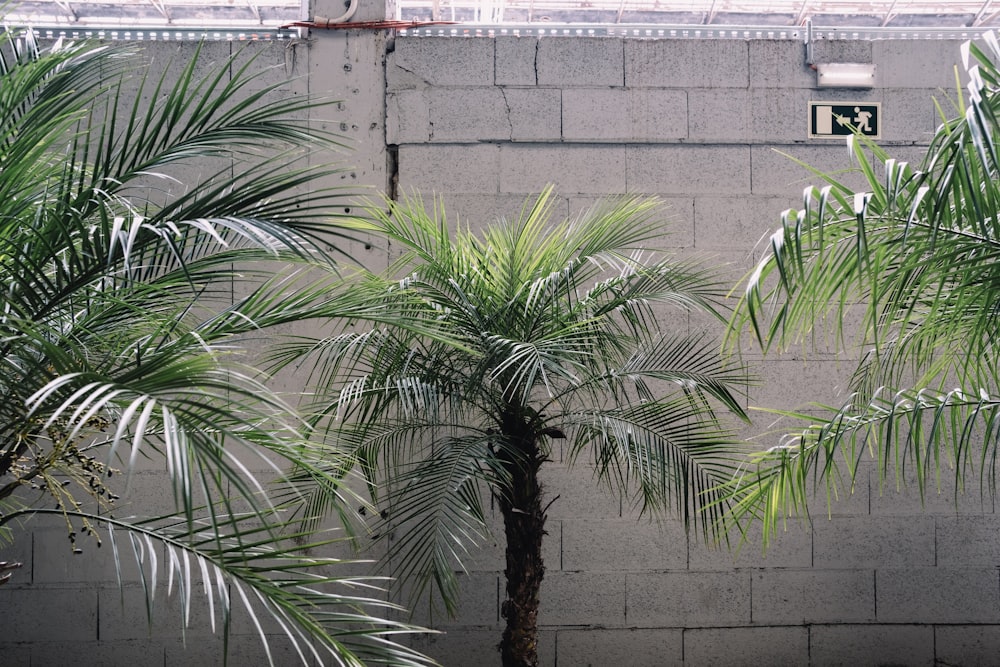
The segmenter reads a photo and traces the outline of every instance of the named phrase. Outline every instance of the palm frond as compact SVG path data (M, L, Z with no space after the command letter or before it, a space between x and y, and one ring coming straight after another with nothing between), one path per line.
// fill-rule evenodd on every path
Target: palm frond
M393 641L395 635L417 631L413 625L385 619L402 609L384 600L382 587L387 581L375 577L337 576L328 572L342 570L351 562L316 555L344 538L285 531L281 543L274 540L272 530L291 527L278 518L261 526L258 514L232 515L223 530L209 517L217 512L204 507L192 521L172 515L142 519L125 519L74 511L62 513L57 510L34 508L4 516L4 522L14 522L29 514L38 518L58 514L83 528L98 548L106 542L120 583L124 565L132 559L141 575L139 579L147 598L147 622L153 623L155 597L165 583L167 596L178 595L183 628L191 623L191 607L202 597L212 629L228 639L230 626L237 615L244 614L255 629L271 664L276 664L270 649L271 633L287 639L304 665L313 661L350 667L377 664L407 666L428 665L427 658Z
M998 52L994 39L964 48L970 81L967 99L959 93L958 117L944 120L919 166L899 163L864 137L854 136L847 145L866 182L867 191L857 192L820 173L829 186L805 191L802 210L786 212L766 254L751 277L732 323L734 333L748 327L765 348L781 349L808 341L821 323L832 320L839 339L851 310L863 311L862 329L853 343L863 350L850 387L854 395L840 407L824 408L827 418L782 412L812 424L793 431L755 459L754 468L731 483L734 517L762 517L768 533L788 514L804 511L811 492L824 487L831 496L852 477L867 449L879 465L881 478L911 479L924 495L945 475L954 473L957 490L975 470L982 488L995 489L995 424L993 398L998 386L997 325L1000 194Z
M28 514L62 516L74 538L74 525L131 537L117 555L130 550L141 563L150 607L162 576L180 584L186 610L196 592L226 611L241 599L259 628L266 616L297 646L302 662L333 661L342 664L424 664L429 661L391 640L415 629L378 618L398 611L379 604L377 591L355 595L347 589L367 584L316 573L313 569L340 566L307 550L327 548L316 530L299 531L285 518L309 498L293 485L271 490L257 471L290 467L326 489L337 502L351 502L339 478L319 464L345 460L343 454L311 441L310 423L270 388L244 347L251 336L310 317L353 317L362 303L309 288L273 314L267 309L294 291L296 281L282 282L283 272L337 271L329 248L352 236L327 214L349 190L321 185L339 169L305 161L315 148L339 150L340 138L309 127L308 116L322 103L306 97L281 95L277 86L262 82L257 60L242 51L200 74L202 51L156 78L137 70L134 50L58 43L47 49L5 31L0 34L0 272L4 288L0 317L0 496L5 522ZM108 479L120 466L127 474L140 458L163 461L177 514L145 520L117 518L117 479ZM17 508L15 491L34 484L45 504ZM126 82L148 96L127 94Z
M432 587L451 610L455 600L455 572L484 527L479 494L487 490L501 507L519 513L525 491L513 480L531 477L545 461L553 438L572 436L571 451L593 449L614 492L633 493L653 510L675 507L684 513L701 504L716 475L700 468L732 455L730 435L717 422L718 407L745 418L739 388L747 382L745 370L722 360L707 340L661 335L657 309L666 304L719 316L725 295L710 273L695 263L666 260L647 250L663 234L655 198L624 197L605 202L571 220L555 220L554 192L548 187L512 218L476 230L447 220L440 201L428 209L415 197L371 208L369 220L355 222L353 229L384 235L402 254L383 277L363 276L355 289L372 307L320 339L297 338L281 344L278 361L314 368L318 402L311 409L316 426L330 431L353 452L374 496L391 505L389 523L396 527L388 558L403 587L430 596Z

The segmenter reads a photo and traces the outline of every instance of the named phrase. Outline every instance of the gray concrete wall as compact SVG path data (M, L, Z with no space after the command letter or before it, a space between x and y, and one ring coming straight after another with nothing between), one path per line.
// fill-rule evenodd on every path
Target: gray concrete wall
M705 253L737 282L759 256L758 241L775 227L779 211L796 203L809 174L776 151L787 152L825 170L848 168L842 143L806 139L806 105L809 100L880 101L884 144L900 158L917 159L936 124L932 96L952 91L958 44L944 41L818 42L816 60L872 61L878 65L878 83L872 91L817 91L800 41L646 40L573 37L428 38L334 31L314 33L307 43L266 47L277 76L306 75L290 87L343 100L337 113L314 120L353 139L349 183L442 195L450 211L472 223L519 210L524 199L554 181L567 214L609 193L657 193L667 201L671 244L678 252ZM547 573L542 592L541 663L552 665L994 664L1000 648L1000 518L974 494L955 509L948 488L922 506L917 494L880 489L877 472L865 468L855 494L816 514L811 527L792 522L765 557L754 540L737 554L707 549L675 522L652 524L596 489L586 464L570 468L558 457L545 472L546 489L552 499L545 549ZM166 605L151 633L146 628L140 590L132 583L120 594L107 557L69 554L60 526L35 526L0 552L0 560L21 559L27 564L0 592L7 630L0 635L0 664L18 665L97 664L160 665L220 665L221 645L196 618L184 644L176 629L176 610ZM417 643L448 666L498 664L503 544L492 544L472 559L460 618L434 624L446 633ZM837 402L847 366L825 350L769 358L748 404L793 409L807 400ZM248 627L238 626L232 664L262 664L262 654ZM151 467L135 490L137 507L155 506L163 472ZM385 261L384 250L362 245L351 250L375 266ZM211 44L204 58L224 58L232 45ZM184 51L189 45L157 45L153 53ZM681 319L671 326L701 326Z
M501 213L512 214L546 183L555 183L567 214L607 194L634 192L660 195L666 201L670 243L680 253L697 253L720 265L736 284L760 255L758 242L777 226L781 210L799 204L803 187L815 180L783 152L826 171L851 168L843 140L808 140L807 109L809 100L881 103L882 143L899 159L918 160L937 123L933 98L954 97L957 41L829 41L815 44L816 62L874 62L878 81L872 90L819 90L800 40L656 40L546 36L540 37L453 38L398 37L386 65L387 142L398 151L398 188L442 195L450 213L474 225ZM864 468L854 495L833 505L829 519L820 500L811 527L792 522L765 556L755 539L736 555L707 548L675 522L651 524L596 489L590 469L556 460L545 473L548 497L559 497L550 509L540 618L543 665L568 665L993 664L1000 648L1000 520L974 490L956 510L948 486L923 507L916 493L880 489L877 473ZM460 619L437 625L447 633L420 644L448 665L499 664L493 649L502 630L502 543L470 566L469 595ZM757 367L764 382L749 396L749 405L801 409L807 401L840 402L848 365L823 348L771 358ZM761 357L751 348L747 359L759 364ZM699 326L681 319L666 326Z

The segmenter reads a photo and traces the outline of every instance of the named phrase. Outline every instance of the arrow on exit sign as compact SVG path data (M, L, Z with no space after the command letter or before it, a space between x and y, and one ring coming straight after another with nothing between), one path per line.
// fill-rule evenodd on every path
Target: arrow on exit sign
M880 138L880 103L809 101L809 138L837 138L851 135L854 127L863 135L876 139Z

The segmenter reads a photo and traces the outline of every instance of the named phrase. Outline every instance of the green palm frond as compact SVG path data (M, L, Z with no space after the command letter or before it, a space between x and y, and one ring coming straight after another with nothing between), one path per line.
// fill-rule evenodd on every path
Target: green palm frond
M434 592L440 595L449 614L457 611L458 582L455 572L471 551L483 543L488 531L480 487L495 482L501 471L490 470L489 463L494 457L490 449L491 439L486 433L451 437L437 435L438 429L424 428L434 439L434 448L416 463L400 465L386 496L381 502L386 518L379 528L388 540L387 562L397 561L399 565L392 568L392 574L413 587L407 594L408 599L419 599ZM404 426L404 431L412 431L411 426ZM412 433L406 433L405 438L412 438Z
M554 193L547 188L512 220L501 220L477 230L449 222L439 201L429 210L416 197L371 208L371 219L354 223L356 230L382 234L402 253L385 276L362 276L357 285L380 318L372 325L363 314L320 340L292 339L280 344L278 361L312 369L318 401L312 409L316 425L333 433L353 451L374 495L391 511L378 533L393 536L384 563L418 596L433 586L451 610L466 549L478 542L485 526L480 493L489 493L500 507L519 501L514 479L545 462L553 439L571 438L571 451L590 450L613 491L631 496L651 512L676 507L693 522L710 486L729 478L723 459L734 456L733 436L719 422L718 407L745 419L740 394L748 379L745 370L720 358L717 348L702 337L672 337L659 331L664 306L719 315L724 292L713 275L694 262L667 260L650 251L663 236L658 200L628 196L604 202L570 220L556 221Z
M150 606L163 575L180 583L185 610L196 593L223 607L221 630L227 638L231 607L241 600L258 626L275 623L297 648L303 663L426 665L429 661L392 640L416 629L382 619L399 611L380 602L384 594L361 579L338 579L338 561L315 554L329 546L316 527L302 532L286 517L310 512L308 490L322 485L346 524L354 501L339 470L352 455L322 444L293 406L269 388L246 344L267 339L268 329L312 318L360 317L366 306L338 284L331 248L354 233L331 222L328 212L349 190L321 185L338 167L305 165L311 150L340 150L338 137L309 128L308 115L320 104L262 82L261 61L242 52L202 71L204 52L154 78L136 72L134 50L57 42L43 50L31 36L0 32L0 267L4 294L0 311L0 495L5 537L13 535L11 520L30 515L61 515L75 543L76 525L109 536L118 567L131 551L141 564ZM177 514L154 518L122 518L116 503L139 460L163 461ZM287 467L310 482L270 488L263 479ZM298 277L318 268L331 272L322 289ZM25 507L21 491L33 487L42 495Z
M749 327L764 347L784 348L809 340L821 322L833 321L837 336L844 341L843 323L851 310L863 311L862 331L854 342L865 350L850 385L855 397L823 419L788 412L785 416L812 422L757 457L753 467L729 486L737 509L732 518L762 516L769 533L790 513L803 511L811 494L824 487L829 495L849 487L858 462L867 447L880 464L882 476L889 472L900 480L908 470L923 494L943 475L955 474L958 489L971 474L993 491L996 444L992 399L999 386L997 349L1000 241L1000 162L998 155L1000 92L997 76L998 44L988 39L963 49L970 79L969 98L958 102L959 117L944 120L919 166L898 162L863 137L852 137L848 147L866 181L866 192L855 192L827 176L825 189L807 188L801 210L786 213L766 255L753 274L732 323L734 333Z
M315 555L303 559L302 554L325 550L345 539L332 532L329 537L314 532L299 533L277 516L262 526L258 514L230 514L231 521L221 528L210 516L219 512L202 507L192 521L173 515L140 519L123 519L77 511L62 513L56 510L35 508L5 515L4 522L14 522L29 514L40 519L54 514L83 528L97 546L105 546L113 555L118 581L123 582L122 565L133 560L140 574L139 581L145 593L147 623L154 623L156 598L165 584L167 596L178 596L182 628L190 627L192 606L204 603L212 629L229 625L236 614L247 616L272 662L269 633L284 636L305 665L313 661L353 667L376 664L408 666L427 665L426 657L393 641L393 636L414 631L413 626L384 619L401 611L400 607L378 599L383 581L368 577L331 575L351 562ZM276 541L272 532L278 528L283 534L282 541Z
M580 411L567 416L564 424L577 427L581 431L573 443L576 450L587 448L592 452L598 476L622 496L632 499L641 511L655 513L675 508L686 524L700 526L706 538L716 539L712 533L715 517L700 517L701 507L711 507L718 500L717 485L730 476L738 465L732 460L740 457L743 450L732 433L714 424L709 411L702 411L683 396L675 396L671 400L630 406L624 409L600 411Z

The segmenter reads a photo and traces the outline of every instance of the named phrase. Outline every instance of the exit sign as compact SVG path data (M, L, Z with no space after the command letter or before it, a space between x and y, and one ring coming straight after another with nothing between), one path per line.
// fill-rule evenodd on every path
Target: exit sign
M809 101L809 138L838 138L852 135L855 128L862 135L876 139L880 138L880 103Z

